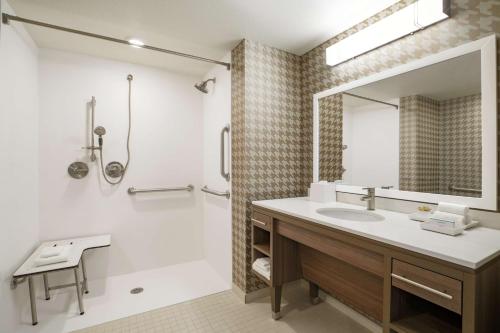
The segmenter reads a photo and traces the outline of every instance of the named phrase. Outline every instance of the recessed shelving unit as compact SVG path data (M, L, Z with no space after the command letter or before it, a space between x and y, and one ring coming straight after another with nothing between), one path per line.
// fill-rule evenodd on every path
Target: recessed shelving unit
M402 333L415 333L419 332L432 333L458 333L462 332L462 316L431 302L393 286L391 292L393 301L393 305L399 305L392 310L390 326L391 332Z
M268 257L272 261L271 250L271 243L270 245L271 238L270 234L271 222L265 219L260 220L252 219L252 264L257 258ZM262 281L271 286L271 279L269 279L253 269L252 270L255 275L259 277ZM271 265L272 268L272 262Z

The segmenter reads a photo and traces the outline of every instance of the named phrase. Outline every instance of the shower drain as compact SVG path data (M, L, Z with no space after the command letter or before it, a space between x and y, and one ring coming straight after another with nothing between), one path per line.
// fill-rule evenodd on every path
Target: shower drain
M141 287L137 287L130 290L131 295L132 294L138 294L143 292L145 290Z

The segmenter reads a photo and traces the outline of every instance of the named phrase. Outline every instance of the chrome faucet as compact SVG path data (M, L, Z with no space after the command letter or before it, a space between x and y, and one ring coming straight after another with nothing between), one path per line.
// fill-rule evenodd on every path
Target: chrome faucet
M367 195L361 197L361 201L366 201L367 203L367 210L375 210L375 188L373 187L362 188L367 191Z

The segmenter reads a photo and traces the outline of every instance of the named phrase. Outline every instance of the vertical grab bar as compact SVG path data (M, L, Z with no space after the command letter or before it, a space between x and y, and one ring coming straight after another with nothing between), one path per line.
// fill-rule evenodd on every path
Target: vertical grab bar
M222 177L226 179L226 181L230 181L230 176L229 172L226 172L225 167L225 135L223 134L227 133L229 138L230 125L228 124L221 130L220 139L220 173Z

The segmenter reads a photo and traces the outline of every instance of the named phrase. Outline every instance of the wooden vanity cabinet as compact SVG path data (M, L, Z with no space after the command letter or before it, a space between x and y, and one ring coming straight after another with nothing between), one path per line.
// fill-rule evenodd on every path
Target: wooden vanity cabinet
M271 261L271 280L264 281L271 287L273 318L280 318L281 289L285 283L301 279L309 280L311 301L316 302L319 288L381 325L384 332L500 332L500 260L496 258L476 270L339 230L253 205L252 225L253 229L253 256L268 255ZM262 243L268 244L269 250L262 248Z

